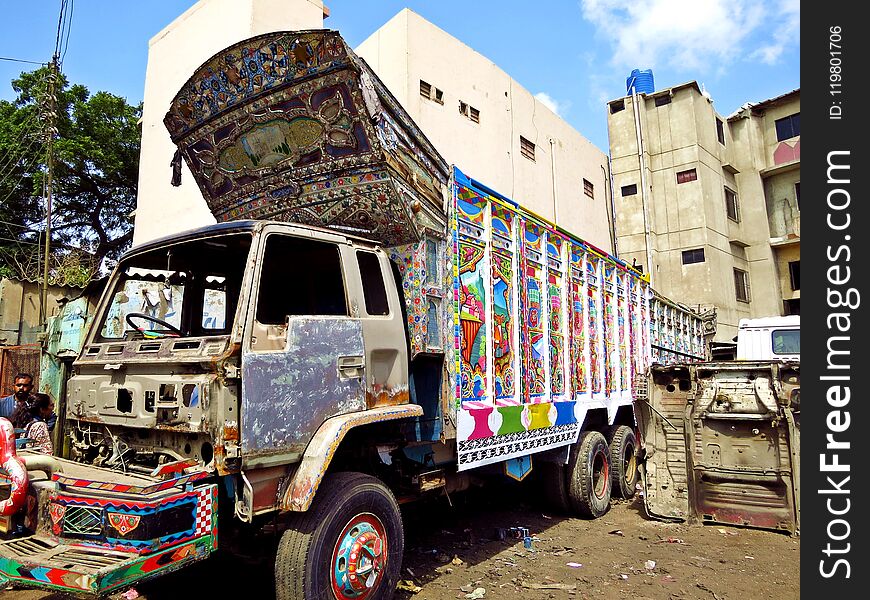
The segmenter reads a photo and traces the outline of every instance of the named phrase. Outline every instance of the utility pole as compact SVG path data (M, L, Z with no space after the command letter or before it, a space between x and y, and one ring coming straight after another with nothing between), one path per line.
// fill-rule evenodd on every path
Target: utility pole
M58 65L58 55L55 53L49 66L48 87L48 110L46 116L47 148L45 193L46 197L46 212L45 241L43 257L43 277L40 301L40 323L44 325L47 317L47 298L50 258L50 249L53 176L53 144L56 133L56 126Z

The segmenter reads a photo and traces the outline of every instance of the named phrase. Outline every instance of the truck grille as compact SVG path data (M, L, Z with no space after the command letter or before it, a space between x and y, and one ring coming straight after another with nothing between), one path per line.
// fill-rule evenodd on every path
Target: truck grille
M68 533L84 535L97 535L102 533L102 508L95 507L68 505L64 514L64 532Z

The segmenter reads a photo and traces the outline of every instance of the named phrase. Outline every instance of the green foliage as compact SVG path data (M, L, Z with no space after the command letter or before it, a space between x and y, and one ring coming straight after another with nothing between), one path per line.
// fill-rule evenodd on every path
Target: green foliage
M140 141L139 120L143 106L130 106L124 98L102 91L92 95L85 86L69 83L63 75L57 76L56 103L51 102L49 67L23 74L12 83L19 96L12 102L0 100L0 239L0 269L16 271L16 275L31 278L41 276L41 272L33 272L34 260L44 229L45 204L43 191L46 183L49 124L55 122L51 243L53 256L50 265L53 279L62 280L88 278L113 261L129 246L132 239L132 221L130 217L136 203Z

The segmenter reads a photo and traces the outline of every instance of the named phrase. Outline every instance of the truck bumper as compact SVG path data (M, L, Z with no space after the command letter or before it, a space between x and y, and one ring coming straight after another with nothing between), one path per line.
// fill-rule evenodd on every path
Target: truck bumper
M207 557L213 549L213 540L211 535L175 545L148 555L140 555L61 543L38 534L0 543L0 576L22 586L43 588L75 593L102 594L182 567Z
M94 482L76 481L80 486L70 485L62 489L39 493L39 525L33 535L0 541L0 580L7 579L19 585L57 590L69 593L104 594L177 569L208 557L217 547L217 485L212 483L165 490L161 493L120 496L115 494L91 494Z

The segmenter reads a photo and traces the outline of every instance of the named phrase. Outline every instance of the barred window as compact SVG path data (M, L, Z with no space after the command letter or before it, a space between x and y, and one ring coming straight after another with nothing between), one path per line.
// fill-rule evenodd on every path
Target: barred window
M740 221L738 198L736 192L728 188L724 188L726 208L726 213L728 218L736 222Z
M694 249L682 251L682 262L684 265L691 264L700 263L705 261L705 254L703 248Z
M522 136L520 136L520 148L522 156L523 156L535 162L535 144L528 140Z
M735 268L733 269L734 275L736 298L737 300L746 303L750 302L750 289L748 272Z
M477 109L464 102L460 101L459 104L459 112L473 122L478 123L480 122L480 111Z
M423 97L438 103L443 104L443 91L423 80L420 80L420 95Z

